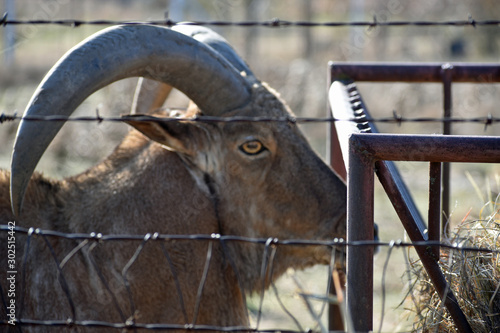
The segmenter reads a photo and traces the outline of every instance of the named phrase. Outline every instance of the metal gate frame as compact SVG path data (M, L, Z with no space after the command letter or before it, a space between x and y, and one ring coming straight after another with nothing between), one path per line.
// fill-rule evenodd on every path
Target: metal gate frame
M354 62L328 62L329 85L335 81L342 81L351 80L357 82L395 82L418 83L442 83L443 89L443 117L447 119L452 117L452 83L466 83L500 83L500 65L496 64L472 63L394 63L390 62L384 63ZM450 188L449 182L450 172L450 166L447 162L442 164L442 208L438 215L449 216ZM330 143L329 155L340 153L333 139L337 135L333 123L330 129L331 135L327 142ZM345 177L345 168L337 161L332 161L332 168ZM451 122L443 122L443 134L447 135L452 134ZM441 223L441 232L446 233L447 223Z
M346 177L346 168L341 157L343 147L349 173L348 182L348 244L362 240L373 240L373 175L375 170L412 241L416 242L432 240L440 240L441 192L441 162L463 162L496 163L500 162L500 137L433 136L369 134L374 126L367 121L364 104L354 84L347 87L336 81L340 79L375 81L436 82L438 78L442 79L444 96L444 118L451 117L451 82L500 82L500 66L475 64L468 65L404 64L338 64L330 63L330 100L331 104L338 103L344 88L345 108L331 105L337 119L339 109L344 109L342 114L346 119L357 118L353 128L338 136L335 124L332 123L330 138L330 156L337 156L334 161L331 157L332 166L340 175ZM347 308L353 319L354 331L370 331L373 327L373 249L369 247L347 246ZM426 227L398 174L393 164L387 161L430 161L430 178L435 180L429 182L429 223ZM415 246L416 250L424 266L460 332L472 332L470 327L438 265L439 247L430 248ZM443 169L444 187L447 192L448 188L449 167ZM446 121L443 130L444 134L449 134L452 128ZM348 132L353 133L349 139L347 152L347 136ZM449 201L449 195L445 194L443 200ZM330 328L339 328L330 324Z
M411 215L408 214L404 200L394 197L398 191L392 187L389 174L383 166L384 161L411 161L496 163L500 162L500 137L478 137L423 135L394 135L363 133L353 133L349 140L348 210L347 216L348 230L348 245L357 241L373 239L373 220L374 172L376 167L378 177L392 201L406 230L416 224ZM373 293L373 249L369 247L349 246L347 250L347 287L346 291L347 309L351 313L356 332L372 330L372 325L369 314L373 312L373 303L364 300ZM433 251L429 251L428 246L414 246L431 279L460 332L472 332L470 327L444 277ZM418 239L414 235L411 242L424 242L425 237ZM352 314L364 314L359 317ZM372 283L362 283L368 280Z

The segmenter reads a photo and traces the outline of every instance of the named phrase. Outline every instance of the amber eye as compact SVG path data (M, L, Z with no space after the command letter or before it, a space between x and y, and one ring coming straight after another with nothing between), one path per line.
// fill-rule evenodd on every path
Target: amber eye
M240 150L246 154L249 155L256 155L262 152L266 149L262 143L260 141L256 140L252 140L244 143L240 146Z

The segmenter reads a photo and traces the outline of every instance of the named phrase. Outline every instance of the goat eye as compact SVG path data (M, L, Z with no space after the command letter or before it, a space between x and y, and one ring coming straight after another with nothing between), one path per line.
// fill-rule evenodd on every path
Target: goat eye
M265 147L260 141L256 140L251 140L253 141L248 141L244 143L240 146L240 150L246 154L249 155L257 155L267 149Z

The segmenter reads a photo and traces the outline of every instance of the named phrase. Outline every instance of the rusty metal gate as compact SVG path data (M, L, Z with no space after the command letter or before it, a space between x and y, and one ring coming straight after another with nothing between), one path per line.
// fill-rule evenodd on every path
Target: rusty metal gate
M394 207L426 270L460 332L471 332L471 328L459 306L439 266L439 247L430 245L439 243L444 226L440 221L442 212L448 213L449 189L449 162L500 163L500 138L480 136L452 136L450 122L443 122L443 135L390 135L378 133L354 81L398 82L442 82L444 98L444 119L451 118L451 82L479 82L483 83L500 82L500 66L479 64L400 64L330 63L330 82L329 97L332 115L336 119L352 119L351 126L332 121L330 132L330 155L337 159L330 158L332 167L348 181L348 244L354 244L358 241L373 240L373 197L374 173L376 173ZM373 247L347 246L347 278L346 295L347 311L351 313L354 331L369 331L373 329ZM424 222L392 161L430 161L429 204L428 224ZM338 324L331 323L331 328L338 329Z

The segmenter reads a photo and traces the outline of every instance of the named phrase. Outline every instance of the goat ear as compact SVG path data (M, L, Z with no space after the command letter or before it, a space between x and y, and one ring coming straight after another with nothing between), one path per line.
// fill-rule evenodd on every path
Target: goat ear
M122 116L125 122L133 127L149 138L161 144L170 150L189 155L194 155L193 143L192 145L193 132L199 130L194 124L188 121L166 121L156 117L144 115L137 114Z

